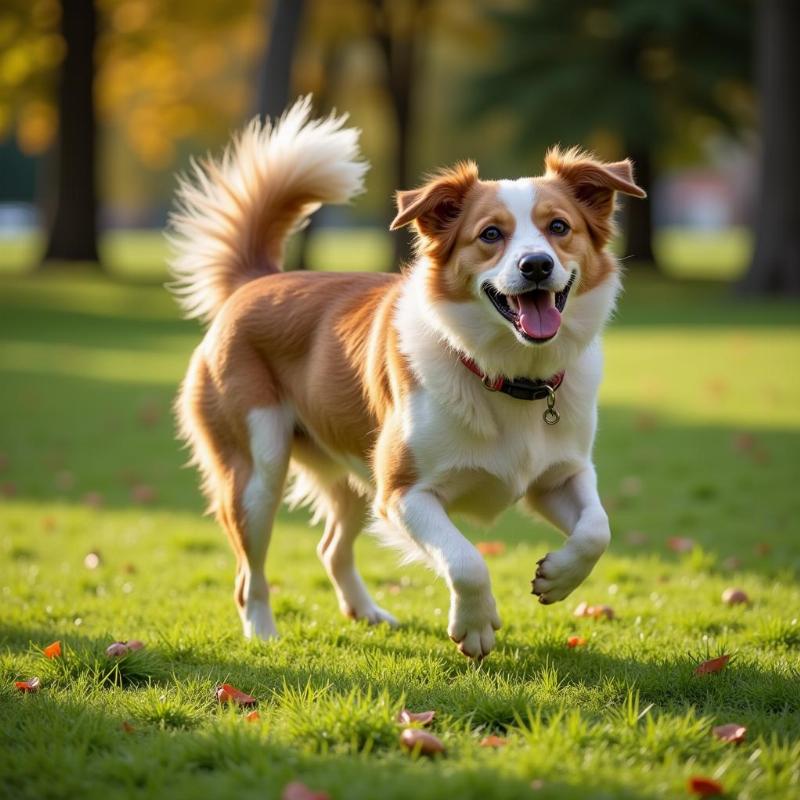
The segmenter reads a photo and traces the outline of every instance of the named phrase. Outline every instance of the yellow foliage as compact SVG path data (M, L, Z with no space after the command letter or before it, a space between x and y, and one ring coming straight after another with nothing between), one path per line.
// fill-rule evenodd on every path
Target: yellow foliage
M46 151L51 144L53 140L57 126L57 118L53 105L35 100L23 105L20 110L17 126L17 141L19 149L27 155L38 155Z

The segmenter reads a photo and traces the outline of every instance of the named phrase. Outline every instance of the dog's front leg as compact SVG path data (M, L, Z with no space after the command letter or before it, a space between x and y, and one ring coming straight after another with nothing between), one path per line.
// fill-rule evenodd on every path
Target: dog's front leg
M564 599L587 577L610 542L610 530L608 518L598 495L596 475L593 466L589 464L557 486L546 490L530 489L526 499L532 507L567 535L567 541L560 550L548 554L538 562L538 566L533 582L533 593L538 596L541 603L548 604Z
M492 591L488 570L482 556L454 525L434 493L418 487L411 487L405 491L393 493L384 506L383 515L395 531L400 533L407 542L403 542L421 551L427 562L443 576L450 591L451 600L448 633L464 655L480 660L494 648L495 632L501 625Z

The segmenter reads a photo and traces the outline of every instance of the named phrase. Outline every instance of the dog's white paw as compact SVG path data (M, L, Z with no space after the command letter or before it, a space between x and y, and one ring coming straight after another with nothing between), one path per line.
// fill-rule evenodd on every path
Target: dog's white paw
M501 627L501 621L497 612L495 602L490 592L467 596L461 595L453 596L448 629L449 636L458 646L459 651L466 656L480 661L490 653L495 644L495 631Z
M268 641L280 638L277 629L271 609L267 603L252 601L245 605L242 615L243 630L245 638Z
M397 627L399 624L398 620L386 610L371 602L368 604L364 604L357 607L349 606L342 607L342 613L350 619L367 621L369 625L387 624L391 627Z
M564 599L585 580L593 568L597 559L583 556L565 547L558 551L549 553L543 558L537 562L538 566L532 584L532 593L539 597L539 602L543 604L550 604Z

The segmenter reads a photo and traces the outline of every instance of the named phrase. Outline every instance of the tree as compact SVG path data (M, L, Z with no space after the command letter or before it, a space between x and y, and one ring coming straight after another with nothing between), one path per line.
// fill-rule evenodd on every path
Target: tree
M419 46L425 30L425 13L430 0L407 0L401 4L390 0L372 0L374 11L374 36L384 59L386 71L386 84L393 114L396 134L394 157L395 186L402 188L411 188L415 181L410 169L411 135L413 128L413 93L416 77L419 73ZM410 260L412 252L410 235L407 228L394 233L394 268Z
M795 0L761 0L759 6L756 53L761 112L761 171L755 227L755 251L749 270L740 285L740 290L750 293L800 294L800 204L797 200L797 186L800 179L800 105L797 101L800 91L800 4Z
M502 109L515 115L518 149L525 153L556 143L594 145L600 141L606 157L630 156L635 163L637 182L651 191L662 157L695 147L712 131L737 132L743 123L736 104L748 85L748 61L751 0L728 0L724 3L710 3L705 0L672 0L663 3L646 0L533 0L514 10L493 14L501 34L496 68L476 80L469 112L486 113ZM627 254L654 263L650 203L637 200L626 205Z
M55 159L55 204L44 261L58 260L98 262L96 221L97 209L95 147L97 129L93 97L95 73L94 52L96 33L96 16L94 0L62 0L61 29L66 48L57 91L58 125Z
M277 119L289 104L291 93L291 81L292 67L304 11L305 0L275 0L270 14L269 31L269 39L263 66L260 72L257 99L257 113Z

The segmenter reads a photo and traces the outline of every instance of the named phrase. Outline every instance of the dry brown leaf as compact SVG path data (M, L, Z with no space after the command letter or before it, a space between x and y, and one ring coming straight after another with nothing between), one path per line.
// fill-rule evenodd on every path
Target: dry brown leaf
M698 665L694 670L694 674L699 676L702 675L717 673L723 670L726 666L730 659L730 655L723 655L716 658L707 660Z
M483 738L479 743L479 747L496 748L504 747L508 744L508 740L504 738L492 735Z
M688 791L701 797L706 797L720 795L724 793L724 788L719 782L711 778L700 776L693 776L689 778L687 785Z
M726 605L749 604L750 600L749 597L745 591L741 589L733 587L729 587L724 590L722 594L722 600Z
M257 705L258 702L256 698L238 689L232 685L227 683L223 683L216 688L216 699L222 704L231 702L242 707L251 707Z
M311 789L300 781L293 781L285 786L281 795L281 800L330 800L330 796L324 792L318 792Z
M396 720L398 723L406 725L416 723L425 726L431 724L435 717L436 712L433 710L418 712L412 712L407 709L402 709L398 714Z
M419 753L423 755L431 756L444 753L445 748L442 742L435 736L425 731L414 728L408 728L403 730L400 736L400 742L403 747L410 751Z
M51 659L60 657L62 653L61 641L55 641L49 645L44 648L42 652L46 658Z
M736 723L730 723L714 727L712 731L713 736L721 741L738 744L745 740L746 732L747 728Z

